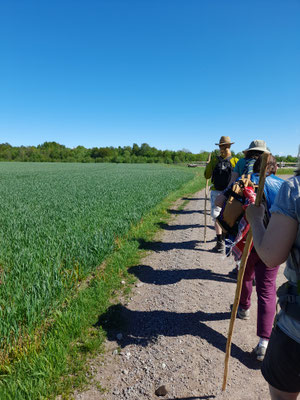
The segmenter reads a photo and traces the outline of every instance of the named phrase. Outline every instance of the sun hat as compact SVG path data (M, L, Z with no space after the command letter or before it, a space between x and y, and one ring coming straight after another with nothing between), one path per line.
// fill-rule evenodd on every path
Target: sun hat
M224 145L229 145L227 144L231 145L235 143L233 141L232 143L229 136L221 136L219 143L215 143L215 145L219 146Z
M266 142L263 140L256 139L251 142L248 149L243 150L244 154L245 153L252 150L260 151L268 153L270 153L271 152L267 149Z

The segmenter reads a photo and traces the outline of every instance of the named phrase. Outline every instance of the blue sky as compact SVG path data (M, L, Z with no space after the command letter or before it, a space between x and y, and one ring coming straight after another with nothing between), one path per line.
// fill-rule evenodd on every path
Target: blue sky
M229 135L235 143L232 150L240 151L248 147L250 141L257 138L266 140L273 154L297 154L300 135L300 0L67 0L11 0L0 2L0 143L7 142L13 145L36 145L48 141L56 141L69 147L80 145L87 147L122 146L145 142L160 149L178 150L186 147L193 152L214 149L221 135Z

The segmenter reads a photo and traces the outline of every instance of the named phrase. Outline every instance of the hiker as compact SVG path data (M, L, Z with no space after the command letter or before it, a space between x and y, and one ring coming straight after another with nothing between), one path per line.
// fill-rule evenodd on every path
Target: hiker
M253 167L255 162L259 156L263 153L271 153L267 148L266 143L264 140L257 139L252 141L247 149L243 150L245 157L239 160L235 166L231 179L230 184L234 182L237 178L243 175L253 174Z
M216 232L217 242L215 246L212 250L214 252L223 253L225 249L224 241L224 237L222 234L222 230L218 223L217 223L216 219L220 212L221 208L215 205L215 200L218 195L227 187L231 179L233 169L238 161L237 157L232 157L230 147L233 144L228 136L222 136L219 141L220 142L215 144L219 147L220 151L220 155L212 158L205 168L204 175L206 179L211 179L212 184L211 189L211 216L215 224L215 228Z
M254 246L251 251L245 269L239 306L237 314L238 318L245 320L250 318L251 297L253 286L253 279L255 278L258 305L257 312L257 334L259 341L253 352L257 360L262 361L265 355L272 329L276 307L276 281L279 265L269 268L258 255ZM277 170L277 163L275 157L270 154L266 170L266 177L264 191L266 206L266 212L264 216L264 224L267 225L270 217L270 209L280 188L284 181L275 175ZM254 173L251 176L251 181L258 186L259 180L259 174L262 157L261 155L254 164L253 169ZM235 254L235 248L233 248L233 254Z
M257 139L252 141L247 149L243 150L245 157L241 159L237 162L231 175L231 178L226 190L229 190L234 182L243 175L247 176L253 174L253 167L256 160L265 152L268 153L271 151L267 150L266 141ZM217 195L215 199L215 203L216 207L222 207L222 206L226 200L226 196L224 194L225 190Z
M300 391L300 300L299 294L300 272L300 160L294 177L287 180L282 185L271 209L271 219L266 229L263 224L264 206L249 206L246 211L246 216L252 228L254 246L259 257L270 268L275 268L287 260L284 274L289 282L278 289L279 301L281 310L276 319L276 325L273 329L262 367L262 374L268 383L272 400L296 400Z

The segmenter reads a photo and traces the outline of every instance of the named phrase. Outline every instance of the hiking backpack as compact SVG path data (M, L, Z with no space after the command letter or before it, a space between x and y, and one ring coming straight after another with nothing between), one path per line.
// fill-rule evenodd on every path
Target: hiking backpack
M231 157L225 159L220 156L217 157L218 160L216 165L213 171L211 180L214 185L215 189L221 191L225 189L228 185L230 181L233 168L231 163L230 161Z
M237 181L227 190L223 193L227 198L223 206L220 215L216 218L221 227L224 232L236 236L238 232L239 223L244 214L247 204L254 202L255 196L255 189L258 187L250 180L250 176L247 177L243 176Z

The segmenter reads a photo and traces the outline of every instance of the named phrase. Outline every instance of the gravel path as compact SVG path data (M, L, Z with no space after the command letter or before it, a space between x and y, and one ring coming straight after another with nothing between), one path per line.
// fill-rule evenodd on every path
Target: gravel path
M267 386L260 372L260 363L250 354L258 341L256 334L256 293L253 293L253 302L250 321L236 320L232 344L232 352L227 390L222 394L221 388L223 377L224 355L230 316L230 306L233 302L236 284L235 280L229 273L234 267L233 259L209 251L215 244L214 239L215 235L210 218L208 216L207 243L203 244L204 206L204 191L195 194L183 210L169 210L173 215L171 222L166 226L155 242L141 244L142 248L152 250L141 264L131 268L130 272L139 279L128 304L111 307L109 311L99 322L107 332L106 354L91 361L90 368L94 378L88 391L74 395L76 400L121 400L165 399L172 400L231 399L269 399ZM160 385L165 385L168 393L160 398L154 393ZM124 321L122 330L115 330L110 320ZM281 267L278 280L283 280ZM102 392L98 389L100 385L106 390Z

